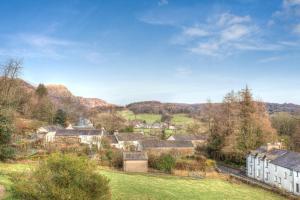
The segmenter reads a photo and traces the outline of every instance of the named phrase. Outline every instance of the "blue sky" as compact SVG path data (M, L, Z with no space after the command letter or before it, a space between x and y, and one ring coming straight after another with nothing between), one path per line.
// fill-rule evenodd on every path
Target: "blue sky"
M23 58L24 68L22 77L31 83L64 84L76 95L101 98L111 103L122 104L144 100L159 100L165 102L180 102L193 103L206 102L209 98L214 102L219 102L227 91L241 89L247 84L252 88L255 98L265 101L282 103L287 102L300 103L300 0L272 0L268 1L254 0L203 0L199 1L187 0L93 0L89 1L63 0L7 0L0 1L0 62L4 63L8 58Z

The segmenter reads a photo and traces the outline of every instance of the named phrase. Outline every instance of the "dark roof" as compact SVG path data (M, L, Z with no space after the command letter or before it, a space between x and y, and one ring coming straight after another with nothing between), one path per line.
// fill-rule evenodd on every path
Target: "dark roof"
M139 133L119 133L115 134L115 135L118 141L138 141L143 139L146 137L143 134Z
M146 152L123 152L123 160L148 160L148 157Z
M193 145L191 141L179 141L159 140L149 139L151 140L147 140L141 141L141 146L142 144L143 148L176 148L186 148L190 147L193 148Z
M65 129L61 130L57 130L56 132L56 136L72 136L89 135L101 135L102 130L82 130L68 129Z
M288 151L288 152L281 156L277 158L270 162L272 163L272 164L280 166L291 170L300 171L300 153L292 152Z
M181 135L177 134L179 135L173 135L174 139L180 141L186 141L201 140L207 140L208 138L208 136L203 134L204 135L196 135L192 134L188 135Z
M278 149L274 149L270 151L268 151L265 155L265 157L269 160L273 160L287 153L289 151Z

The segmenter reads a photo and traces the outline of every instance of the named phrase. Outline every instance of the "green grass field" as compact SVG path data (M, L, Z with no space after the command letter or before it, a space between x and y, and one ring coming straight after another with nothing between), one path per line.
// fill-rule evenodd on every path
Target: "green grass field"
M146 121L146 122L151 124L158 121L159 123L161 120L161 115L157 114L139 114L135 115L132 111L126 110L122 110L124 111L119 111L118 114L127 120L139 120Z
M112 190L112 194L113 200L138 200L142 199L151 200L185 200L183 199L196 200L200 199L207 200L213 199L220 200L218 199L249 200L278 200L283 198L268 191L243 184L230 183L220 179L208 179L196 180L165 175L139 174L128 174L107 170L100 170L100 173L106 176L110 179L110 183ZM11 185L8 174L11 172L22 172L29 169L33 165L19 164L0 164L0 183L9 189ZM8 196L6 199L12 200Z
M177 125L186 125L194 122L194 119L190 117L189 117L185 114L174 114L172 118L171 123Z

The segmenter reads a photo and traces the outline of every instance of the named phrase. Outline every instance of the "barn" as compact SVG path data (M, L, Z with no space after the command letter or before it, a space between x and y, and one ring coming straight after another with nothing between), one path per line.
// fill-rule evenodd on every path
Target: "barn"
M148 170L148 157L146 152L123 152L123 168L125 172L147 172Z

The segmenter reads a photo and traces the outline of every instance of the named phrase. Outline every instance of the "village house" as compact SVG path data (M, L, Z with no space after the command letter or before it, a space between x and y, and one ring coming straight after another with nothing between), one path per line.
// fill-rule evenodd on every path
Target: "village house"
M125 150L136 150L138 145L139 145L139 141L144 139L146 137L143 134L139 133L121 133L115 132L114 135L116 139L118 144L114 146L117 148Z
M159 155L164 153L168 153L184 155L193 155L194 153L194 147L191 141L175 141L165 140L151 139L141 140L137 150L143 151L141 150L148 152L148 154L152 154Z
M189 134L176 134L178 135L173 135L168 138L167 140L170 141L191 141L193 143L194 147L198 146L199 145L201 146L206 144L207 142L208 136L203 134L199 135Z
M266 183L273 186L284 190L297 195L300 195L300 153L298 153L280 149L281 144L273 145L269 144L266 146L261 147L256 150L250 152L250 153L247 157L247 176L258 180Z
M46 126L38 128L36 134L37 132L38 137L42 137L44 138L44 142L46 143L54 141L55 134L57 130L64 129L60 126L52 125L53 126L49 125L51 126Z
M104 135L103 130L85 130L65 129L60 129L55 132L47 133L45 139L46 143L55 143L56 145L61 144L59 145L72 144L86 144L90 146L95 145L99 148L100 148L101 144L101 137Z
M146 152L123 152L123 168L125 172L147 172L148 170L148 156Z

